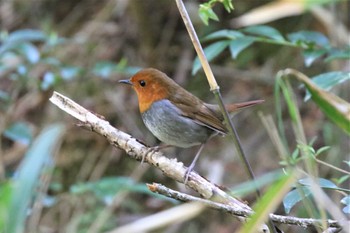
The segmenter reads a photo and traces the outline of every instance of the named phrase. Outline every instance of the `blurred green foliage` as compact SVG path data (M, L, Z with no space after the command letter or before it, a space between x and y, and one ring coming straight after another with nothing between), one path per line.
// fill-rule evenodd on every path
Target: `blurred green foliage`
M129 176L134 167L131 160L123 158L120 151L116 152L100 138L96 139L89 133L82 133L60 112L48 104L47 100L53 89L65 92L93 111L103 114L116 126L133 134L141 140L154 143L138 121L134 99L128 90L114 88L116 79L133 74L144 66L154 66L179 77L177 81L184 85L195 81L181 79L181 73L189 74L192 47L182 41L189 37L177 17L175 6L169 7L169 2L127 1L127 8L120 3L113 7L102 1L94 2L94 8L82 1L78 6L75 2L63 1L56 6L53 2L37 2L30 6L28 1L18 1L18 7L23 6L12 20L23 24L2 28L0 35L0 155L19 150L19 159L11 158L10 162L0 160L0 232L39 232L39 228L70 232L87 232L103 212L110 207L114 198L124 192L128 192L127 196L98 231L105 231L179 203L151 193L143 183L157 180L173 186L173 181L167 180L154 170L147 172L140 182ZM349 214L349 180L348 146L340 144L348 141L348 136L341 131L348 132L349 114L338 112L339 102L333 100L340 98L347 104L349 100L342 90L349 84L350 74L342 64L350 59L350 46L334 46L331 37L307 14L266 25L258 25L235 30L222 28L231 28L232 15L256 7L262 3L258 1L235 2L235 12L231 0L212 0L198 4L198 14L204 24L195 25L201 35L207 57L217 69L217 74L229 67L229 78L222 80L222 88L234 99L264 98L270 103L273 86L275 82L275 107L263 106L262 111L277 113L278 136L286 153L278 160L273 156L275 149L268 141L265 133L258 141L261 124L253 117L236 118L245 143L252 137L255 144L243 145L248 148L253 147L254 165L261 175L256 182L245 182L235 162L223 156L221 167L226 170L223 183L231 186L237 183L232 193L243 193L245 199L258 186L265 194L259 204L256 221L266 216L266 208L282 203L285 212L297 215L301 212L308 217L321 217L322 210L318 209L311 185L316 184L337 203L333 208L341 208L344 214ZM220 225L225 231L234 231L231 217L209 211L192 222L177 226L183 232L208 232ZM275 79L266 70L274 73L286 67L291 67L311 75L303 79L293 79L301 89L293 88L282 74ZM304 177L299 177L286 194L287 181L294 178L283 173L294 169L302 169ZM337 4L328 0L304 1L310 8L317 4ZM195 59L192 68L192 73L201 77L199 60ZM213 154L218 154L218 148L225 147L221 144L208 149ZM196 79L195 87L203 92L202 84ZM312 205L316 215L305 214ZM65 121L66 129L60 124L52 124L57 121ZM206 163L210 164L215 158L209 157ZM312 101L301 102L303 97ZM260 83L266 75L268 81ZM62 139L64 145L58 150ZM34 14L38 9L43 14ZM297 58L300 52L304 59ZM239 64L245 64L243 71ZM259 144L264 148L258 151ZM290 80L294 74L288 74ZM68 133L62 138L62 132Z
M43 132L36 138L27 152L21 164L18 168L13 178L5 183L1 185L0 201L2 209L1 208L0 232L25 232L25 222L27 218L27 214L30 209L30 203L35 196L36 190L41 184L39 178L48 167L53 167L52 158L53 154L63 135L64 129L62 125L57 124L49 126L43 130Z
M230 13L234 8L233 4L231 0L210 0L207 2L199 5L199 8L198 13L201 19L206 26L207 24L208 26L210 18L212 20L219 21L219 19L218 17L212 8L217 4L220 3L223 5L226 10L226 11Z
M224 49L229 48L232 58L236 59L241 52L256 42L279 45L293 47L302 49L304 58L304 62L307 67L311 66L315 61L317 59L322 58L325 62L329 62L335 59L343 59L345 60L350 59L350 46L343 48L334 48L331 44L327 37L322 34L322 33L310 31L302 31L290 33L286 36L287 39L277 30L271 27L264 25L257 26L253 26L245 28L239 31L237 30L222 30L214 32L204 37L203 42L211 41L215 40L215 42L205 48L204 51L208 60L210 61L220 55ZM192 70L192 74L196 74L201 67L198 57L197 57L194 62ZM346 75L337 73L341 76L345 76ZM332 78L337 80L337 77Z

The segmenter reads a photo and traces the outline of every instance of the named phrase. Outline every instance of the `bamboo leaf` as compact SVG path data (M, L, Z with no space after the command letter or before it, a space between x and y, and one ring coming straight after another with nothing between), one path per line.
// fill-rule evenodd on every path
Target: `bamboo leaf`
M225 38L226 39L235 39L246 36L241 32L233 30L220 30L215 32L214 32L208 35L203 38L203 41L207 41L212 40Z
M313 77L312 78L312 82L314 82L318 87L327 91L331 90L333 87L340 84L350 80L350 74L349 72L345 72L335 71L333 72L324 73ZM307 90L307 92L304 99L306 101L310 99L311 97L310 91L309 93Z
M321 89L310 80L307 76L303 74L298 71L291 69L287 69L287 72L294 75L298 80L304 84L310 93L313 100L320 108L329 119L348 134L350 134L350 104L346 101L335 95L329 92L325 91Z
M248 33L260 36L264 36L264 37L272 39L278 41L284 42L285 40L283 36L279 33L279 31L271 27L263 25L258 25L260 26L252 26L245 29L243 31Z
M37 186L41 172L53 153L63 132L63 126L59 124L52 125L44 129L40 135L36 138L26 154L17 172L17 175L13 181L13 193L11 203L8 212L8 232L24 232L24 225L28 210L29 205L34 193L35 187Z
M205 54L208 60L209 61L213 60L216 57L228 46L230 41L224 40L225 41L220 41L212 44L205 48L204 51ZM193 64L192 71L192 75L196 74L201 67L201 64L198 57L197 56Z
M295 176L294 172L282 177L279 181L272 185L258 202L254 208L255 212L248 221L238 233L246 233L257 232L257 230L261 225L268 217L269 213L272 213L274 210L280 203L284 196L288 191L292 185L295 180Z
M300 190L296 189L293 190L289 192L288 193L283 199L283 205L286 213L289 214L292 208L304 198L310 195L311 194L311 190L307 187L300 187ZM302 193L303 195L300 194Z
M254 43L255 39L252 37L242 37L231 41L229 46L231 54L231 55L235 60L237 57L242 51L253 43Z

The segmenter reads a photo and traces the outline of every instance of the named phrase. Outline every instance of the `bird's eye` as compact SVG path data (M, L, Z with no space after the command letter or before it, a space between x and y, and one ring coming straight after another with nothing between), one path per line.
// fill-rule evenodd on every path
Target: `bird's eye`
M139 83L143 88L146 84L146 82L144 80L140 80Z

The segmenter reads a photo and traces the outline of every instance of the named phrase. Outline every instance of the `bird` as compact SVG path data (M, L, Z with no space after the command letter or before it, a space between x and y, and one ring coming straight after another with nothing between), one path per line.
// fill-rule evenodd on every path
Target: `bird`
M224 118L221 112L219 105L206 103L179 85L164 73L154 68L146 68L139 71L129 79L125 80L119 80L119 83L130 85L137 94L140 114L145 125L152 134L162 142L169 146L173 146L183 148L187 148L199 145L199 148L192 162L186 171L184 179L186 185L190 173L193 169L206 142L212 137L216 135L225 135L229 133L228 129L224 123ZM262 103L265 100L255 100L246 102L224 105L229 113L236 112L241 109Z

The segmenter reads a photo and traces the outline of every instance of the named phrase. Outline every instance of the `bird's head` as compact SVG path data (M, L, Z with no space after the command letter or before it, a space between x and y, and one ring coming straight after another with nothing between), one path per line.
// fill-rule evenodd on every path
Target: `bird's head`
M148 68L140 71L133 76L128 80L121 80L118 82L126 84L131 85L136 92L138 97L140 112L142 113L150 108L153 102L158 101L164 99L169 99L169 98L175 90L178 85L164 73L156 69L152 68Z

